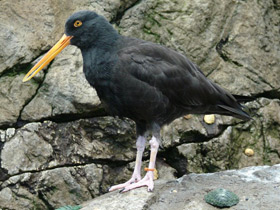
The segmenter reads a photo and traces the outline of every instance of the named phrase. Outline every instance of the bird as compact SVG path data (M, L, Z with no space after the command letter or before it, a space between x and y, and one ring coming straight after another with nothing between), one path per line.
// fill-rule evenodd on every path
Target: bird
M88 83L95 89L100 100L104 107L110 115L133 120L136 125L136 145L137 151L134 171L131 177L127 182L110 187L109 191L119 190L125 192L141 187L147 187L148 192L154 190L154 174L156 159L160 143L160 131L161 127L186 114L218 114L232 116L244 120L252 119L241 104L252 99L248 96L233 95L207 78L199 67L182 54L159 44L131 37L121 35L103 16L91 11L83 10L72 14L66 21L64 35L24 77L23 82L28 81L54 59L57 54L70 44L79 48L83 58L83 72ZM142 158L148 136L150 147L150 160L144 177L141 176Z

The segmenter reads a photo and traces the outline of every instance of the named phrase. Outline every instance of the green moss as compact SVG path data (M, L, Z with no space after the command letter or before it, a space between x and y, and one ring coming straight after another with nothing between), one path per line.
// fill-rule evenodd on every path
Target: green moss
M42 209L43 208L42 203L39 203L35 201L37 200L32 200L32 206L33 204L32 210Z
M160 41L160 35L153 32L149 29L145 27L143 28L143 32L149 35L155 36L154 37L156 42L159 43Z
M228 148L228 152L227 150L228 156L228 164L226 165L226 169L233 169L238 168L238 164L240 160L241 156L240 153L241 155L240 151L243 150L244 142L249 138L251 134L247 132L243 131L244 132L240 132L240 128L236 127L234 127L231 134L230 139L231 139L230 144L231 144Z
M160 27L162 26L160 22L155 19L155 14L151 15L149 15L145 18L150 22L151 22L152 26L156 25Z
M279 130L278 126L280 125L274 124L276 125L272 125L267 128L264 129L263 132L264 150L263 159L264 164L268 164L269 165L272 163L271 156L272 153L276 154L280 159L280 153L279 155L278 150L275 149L270 145L268 140L267 139L268 136L272 137L274 139L278 140L279 145L280 143L280 137Z
M167 31L172 37L173 33L170 29L168 29L167 27Z
M279 124L276 124L276 123L272 125L267 128L266 127L265 134L266 136L270 136L276 139L278 139L280 145L280 135L279 128Z

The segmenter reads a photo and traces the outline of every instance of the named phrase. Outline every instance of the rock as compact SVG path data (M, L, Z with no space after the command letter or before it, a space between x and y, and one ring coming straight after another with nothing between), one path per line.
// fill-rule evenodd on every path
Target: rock
M38 84L34 83L23 83L21 82L23 78L23 74L19 75L16 75L12 76L8 75L6 76L0 77L0 114L1 112L0 119L0 127L3 126L14 126L17 121L21 111L25 105L32 97L36 92L36 90L38 86Z
M147 192L147 190L143 188L138 189L137 190L122 194L118 192L109 193L104 196L106 197L99 197L95 200L94 201L90 201L81 205L85 207L80 209L89 210L102 210L109 209L130 210L134 209L135 210L139 209L143 209L147 204L154 196L154 194L152 193Z
M95 90L89 85L84 76L82 69L82 58L80 54L80 50L72 46L65 49L55 60L49 69L44 81L38 92L29 104L25 106L22 112L21 117L22 120L33 121L69 114L79 114L84 116L93 113L100 112L100 102Z
M165 0L161 1L155 1L149 0L137 5L126 12L121 21L119 26L122 33L126 35L138 37L142 39L160 43L165 45L185 54L192 60L199 64L204 60L205 55L210 52L211 45L215 45L215 42L218 42L219 38L217 35L222 29L223 16L227 16L226 14L228 9L224 7L232 4L228 2L218 3L213 1L209 2L204 0L194 1L169 1Z
M62 168L58 168L51 170L43 171L39 176L37 188L36 190L41 197L42 200L46 200L50 206L55 207L62 206L68 204L76 204L89 199L93 196L99 195L99 186L103 176L103 171L101 165L90 164L89 165L76 167Z
M185 130L186 133L182 132L180 138L180 130L176 130L172 125L175 121L171 124L173 133L169 133L165 136L169 138L175 137L178 138L177 142L182 142L177 148L172 150L172 157L178 157L178 161L180 161L180 167L186 167L182 168L175 167L172 160L168 163L183 173L188 172L193 172L197 173L206 172L214 172L222 170L231 169L242 168L247 166L271 164L276 164L280 162L279 156L280 152L279 146L280 142L279 118L278 114L280 110L280 102L278 99L272 100L261 98L258 100L253 102L247 103L248 107L254 110L253 120L235 125L227 126L225 130L221 134L214 138L208 138L210 140L199 143L199 139L190 143L183 143L189 141L181 141L186 136L190 139L194 138L188 135L188 129ZM245 156L244 151L249 145L254 151L254 156ZM184 125L183 123L179 123L180 125ZM198 133L195 137L199 137ZM272 117L267 117L268 114Z
M215 123L214 123L210 125L206 124L203 119L203 116L199 115L192 115L191 119L186 119L183 117L177 119L168 125L163 127L161 131L162 141L162 145L167 148L178 144L196 142L202 142L206 140L208 138L210 138L219 134L222 132L222 125L227 124L226 120L222 119L221 116L217 115Z
M82 166L77 166L63 167L45 170L40 172L32 173L25 173L11 177L2 184L2 190L0 190L0 198L1 208L28 209L36 208L43 209L51 208L53 209L68 204L75 204L83 202L84 200L88 200L100 194L99 189L100 182L102 182L103 172L102 166L97 164L89 164Z
M266 166L254 167L250 167L239 170L234 170L208 174L193 174L185 175L179 179L166 181L160 180L155 182L155 189L153 193L149 193L146 189L142 188L137 189L130 192L121 194L117 192L108 193L85 203L81 204L83 206L82 210L101 210L110 208L115 209L135 210L139 209L151 209L155 210L160 209L186 209L190 210L205 209L216 209L205 202L203 198L208 192L219 187L229 188L240 197L240 202L235 206L230 209L237 209L235 210L248 209L277 209L280 201L280 197L278 196L279 188L280 166L279 164L271 167ZM256 174L261 174L264 174L260 177Z
M207 142L200 143L182 144L177 147L178 153L184 157L186 162L186 167L185 171L190 172L202 173L203 172L213 172L221 170L226 170L229 164L228 160L231 160L231 155L227 152L230 143L231 139L229 138L232 131L231 127L228 127L219 138L214 138Z
M34 208L41 209L47 209L47 207L42 200L41 201L38 197L34 197L34 195L26 189L25 188L21 188L11 189L7 187L6 187L1 190L0 191L0 202L1 208L8 209L30 209Z
M48 163L51 156L53 152L52 146L46 142L38 135L39 127L39 123L32 123L27 125L23 131L18 131L17 134L6 143L5 143L1 153L1 165L3 169L7 170L9 175L13 175L23 171L39 170L41 166L42 166Z
M30 123L17 130L15 135L4 143L1 153L1 166L3 170L7 170L9 175L13 175L24 172L31 171L36 171L70 164L85 164L89 160L98 160L121 161L133 161L135 158L134 125L131 121L127 120L122 121L111 117L96 118L76 121L70 123L63 123L59 124L48 121L41 123Z
M1 197L1 192L3 196L3 201L7 197L14 197L23 195L16 193L21 190L22 192L29 191L35 199L37 199L49 207L56 208L67 205L76 205L99 195L102 193L107 192L108 187L115 181L127 180L125 179L132 175L127 173L121 174L126 171L124 167L122 170L117 171L115 166L95 164L89 164L77 166L71 166L70 163L68 167L62 167L45 169L40 172L24 173L20 175L12 176L1 184L3 189L0 193L0 202L3 208L9 206L7 202L2 202ZM167 180L174 179L174 170L161 161L158 161L157 166L159 169L159 175L161 180ZM33 198L29 196L30 197L23 199L27 206L31 206ZM8 200L14 202L14 206L21 205L22 201L11 200ZM129 171L133 170L134 162L129 165ZM23 209L29 209L26 207L20 207Z
M278 27L280 23L280 20L276 18L280 14L276 7L277 3L273 1L269 1L256 4L252 1L248 2L242 1L237 1L235 5L231 10L232 14L227 20L222 36L221 42L216 46L220 49L216 49L224 61L220 65L210 76L213 80L219 82L222 86L226 85L229 90L238 93L260 93L277 89L279 94L279 84L276 79L279 75L279 68L276 64L280 62L279 51L280 47L275 47L275 43L279 43L280 37L276 35L278 32ZM227 70L222 73L218 70L227 64ZM238 79L234 76L236 71L242 76ZM273 7L276 9L271 10L269 9ZM268 71L264 71L263 69L269 69ZM268 9L271 12L267 13ZM228 66L228 63L232 64Z
M15 3L11 1L5 0L1 2L1 25L0 30L1 38L0 63L0 72L2 73L13 68L17 65L22 72L21 67L28 67L23 65L32 61L35 57L39 55L41 50L46 50L54 43L55 35L55 29L57 25L54 25L54 12L51 7L49 7L47 2L43 1L39 3L33 0ZM62 26L62 23L56 23ZM32 8L34 9L27 9Z

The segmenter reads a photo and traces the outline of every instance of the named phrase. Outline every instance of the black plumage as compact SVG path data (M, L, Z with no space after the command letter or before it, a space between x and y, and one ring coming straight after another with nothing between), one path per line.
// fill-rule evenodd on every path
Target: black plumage
M164 125L183 115L191 113L200 114L207 114L214 113L234 116L245 120L251 118L244 111L234 96L209 80L198 67L183 55L165 47L157 44L137 39L119 35L116 31L103 17L92 12L82 11L70 17L66 23L66 35L70 35L75 37L71 40L71 44L78 46L81 50L83 56L84 66L84 72L87 80L96 90L101 100L107 109L111 114L129 118L135 121L138 126L145 130L150 128L153 124ZM77 29L73 25L74 21L78 19L87 24L92 24L88 31L82 33L78 30L84 31L82 27Z
M153 190L153 185L150 174L150 178L139 180L139 164L141 164L143 142L141 138L146 135L147 131L152 131L152 135L155 136L156 141L150 141L152 151L157 152L160 127L168 123L181 116L192 113L197 114L209 114L213 113L233 116L242 119L247 120L251 118L242 108L239 102L247 101L249 98L245 96L232 95L205 77L203 73L196 64L192 63L188 58L177 52L160 45L135 38L131 38L119 35L109 22L103 17L91 11L81 11L72 15L67 21L65 27L65 34L69 37L70 43L80 48L83 58L83 71L88 82L95 88L100 99L109 113L115 116L127 117L135 121L137 129L138 143L137 148L140 155L136 164L139 163L134 172L133 178L123 185L116 186L113 190L125 187L126 191L140 186L147 185L149 190ZM149 167L154 167L154 163L155 159L151 159ZM139 182L143 185L136 184L132 187L128 186L133 182Z

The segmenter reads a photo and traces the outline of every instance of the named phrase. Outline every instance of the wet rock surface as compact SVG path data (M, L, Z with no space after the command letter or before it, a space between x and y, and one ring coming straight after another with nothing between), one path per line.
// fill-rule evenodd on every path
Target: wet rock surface
M83 9L93 10L105 16L121 34L159 43L183 53L200 66L203 72L211 79L234 94L254 95L255 100L246 104L250 110L253 120L246 122L234 118L215 115L214 124L207 124L204 120L204 116L192 115L178 119L162 129L162 144L158 156L157 168L159 176L154 193L147 193L144 188L126 194L110 193L93 201L101 209L109 205L117 205L121 209L158 209L171 209L177 201L180 209L214 209L199 198L219 185L219 178L225 188L230 185L231 190L239 194L241 202L234 209L275 209L273 205L279 203L275 190L279 190L279 180L274 181L280 171L279 166L270 168L249 169L245 180L241 175L237 175L238 171L198 175L200 174L182 175L190 173L208 173L259 165L274 165L280 163L280 102L279 69L280 56L279 35L280 1L244 1L240 0L212 1L205 0L185 1L149 0L103 1L37 1L33 0L19 1L2 0L0 10L0 104L0 209L51 209L66 205L77 205L106 193L109 186L127 181L133 172L135 153L135 125L131 120L108 117L103 109L94 89L87 83L82 72L82 59L79 50L71 45L67 48L43 71L28 83L21 82L24 75L31 67L63 34L65 19L74 12ZM148 144L143 158L146 166L149 158ZM245 149L253 150L253 155L246 155ZM253 174L255 179L249 179L248 174ZM181 181L175 179L182 176ZM256 194L250 193L255 189ZM235 180L230 182L229 177Z

